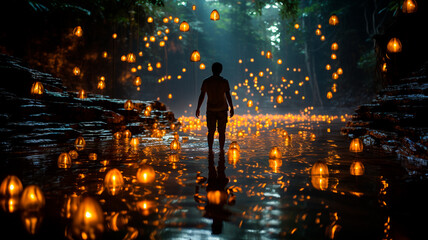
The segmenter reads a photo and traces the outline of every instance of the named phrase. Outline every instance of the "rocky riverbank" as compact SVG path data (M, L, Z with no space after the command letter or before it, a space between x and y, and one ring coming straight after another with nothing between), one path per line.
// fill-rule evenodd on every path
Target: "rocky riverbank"
M114 133L119 131L130 130L133 135L148 135L159 132L171 131L178 123L172 112L167 110L166 104L156 101L145 101L133 100L133 110L124 110L125 99L116 99L97 94L88 93L85 98L78 98L78 92L68 90L62 83L61 79L55 78L49 74L25 67L19 59L4 55L0 55L0 135L2 151L10 151L23 145L34 144L48 144L54 142L62 142L72 139L89 132L96 132L99 138L112 137ZM29 92L35 81L42 82L45 92L41 95L34 95ZM150 111L145 113L145 109Z

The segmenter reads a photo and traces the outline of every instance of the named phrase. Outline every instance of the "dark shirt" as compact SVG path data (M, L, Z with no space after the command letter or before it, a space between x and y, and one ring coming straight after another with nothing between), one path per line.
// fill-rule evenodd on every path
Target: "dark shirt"
M230 91L228 80L227 80L220 76L211 76L203 81L203 83L201 89L202 92L206 92L208 96L207 105L207 111L226 111L228 110L228 106L225 93Z

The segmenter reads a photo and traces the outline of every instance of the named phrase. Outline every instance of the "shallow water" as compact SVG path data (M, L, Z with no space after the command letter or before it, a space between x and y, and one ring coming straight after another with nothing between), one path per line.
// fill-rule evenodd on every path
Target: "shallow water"
M389 239L395 236L411 238L415 235L403 219L402 206L393 206L397 201L391 190L403 188L400 182L408 174L394 156L366 149L361 153L352 153L348 151L350 140L340 134L340 129L345 123L335 118L330 124L325 121L312 121L278 122L256 129L255 125L231 122L237 126L229 129L230 134L227 138L226 149L232 141L237 141L241 149L239 159L232 159L231 154L223 154L216 150L213 156L208 155L204 127L190 127L187 121L180 133L181 151L177 153L170 151L169 145L173 137L170 133L159 139L146 136L138 136L140 140L138 147L132 147L126 139L115 140L109 131L84 133L86 145L69 169L59 169L56 162L59 154L73 149L74 138L62 144L47 140L35 143L23 143L3 148L4 159L0 163L2 178L10 174L18 175L24 187L33 184L40 186L46 199L46 207L28 215L26 211L11 207L6 198L2 198L2 209L0 216L2 234L18 239L35 238L41 239L84 238L89 236L73 233L72 221L77 215L73 199L79 202L86 196L90 196L102 206L103 231L92 236L105 239L284 239ZM120 170L124 179L124 186L114 190L114 196L103 184L107 172L114 168ZM153 183L140 183L136 176L139 168L144 165L151 165L157 174ZM328 176L321 177L311 176L311 168L320 161L328 166ZM365 171L361 176L352 175L350 170L352 162L362 162ZM278 146L283 154L281 159L269 160L269 151L274 146ZM283 129L292 137L290 142L284 141ZM89 160L89 153L97 153L97 160ZM219 145L216 139L215 148Z

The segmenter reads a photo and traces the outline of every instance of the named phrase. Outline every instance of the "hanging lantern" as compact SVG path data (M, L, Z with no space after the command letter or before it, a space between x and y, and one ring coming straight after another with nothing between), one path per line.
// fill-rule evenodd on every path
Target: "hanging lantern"
M114 196L118 194L122 189L124 185L124 182L123 177L120 171L119 170L114 168L107 172L107 173L104 179L104 185L110 195Z
M73 68L73 74L76 76L80 75L80 71L81 73L79 66L78 68L77 66Z
M276 99L276 102L279 104L283 103L284 99L282 95L278 95Z
M86 197L80 204L78 208L73 217L72 226L72 232L74 236L79 239L89 239L94 240L92 239L100 238L104 230L104 215L101 207L97 201L90 197Z
M137 87L141 85L142 82L141 77L137 76L137 78L136 76L133 83L135 87L136 85Z
M75 140L75 146L76 150L80 151L84 149L86 144L86 143L85 139L81 136L79 137Z
M105 87L105 82L101 80L100 80L97 85L97 89L103 90Z
M23 186L19 178L14 175L8 175L2 182L0 186L0 195L6 197L12 197L19 196L23 189Z
M31 89L31 94L34 95L42 95L44 92L44 88L42 83L37 81L33 83Z
M357 138L356 138L352 140L349 148L349 151L354 152L356 153L364 151L363 150L363 143L361 139Z
M171 142L170 146L170 150L173 151L179 151L181 149L180 142L176 139L175 139Z
M83 30L81 26L78 26L74 28L73 31L73 35L77 37L82 37L83 33Z
M131 100L127 100L124 104L124 109L130 111L134 109L134 106Z
M45 203L45 198L43 193L39 187L35 185L28 185L23 191L20 200L20 205L22 210L36 212L40 210L44 207Z
M215 205L224 205L227 201L228 195L226 191L222 190L212 190L207 192L207 196L208 204Z
M219 12L215 9L211 12L210 17L210 19L214 21L216 21L220 19L220 17Z
M397 53L402 51L402 46L401 41L397 38L391 38L387 45L387 51L391 53Z
M190 59L192 62L196 62L200 61L201 57L199 52L196 50L194 50L191 55Z
M324 162L320 161L319 161L315 163L311 169L311 176L328 177L329 173L328 167Z
M403 13L413 13L417 12L417 2L414 0L406 0L403 2L402 9Z
M144 184L153 182L155 179L155 173L154 168L148 165L142 165L138 170L136 176L138 182Z
M329 19L329 24L333 26L337 25L339 22L338 18L334 13Z
M271 51L267 51L265 55L265 56L267 59L271 59L272 58L272 54Z
M185 21L184 21L180 24L179 29L181 32L185 32L189 31L190 28L188 23Z
M253 105L253 101L252 100L248 100L247 103L247 107L251 108Z
M81 99L86 99L86 92L82 89L80 90L79 90L78 94L78 98Z
M332 92L329 91L327 94L327 99L331 99L333 96Z
M350 174L354 176L360 176L364 174L365 170L365 168L362 162L358 160L354 160L356 161L353 161L350 167Z
M333 51L339 50L338 49L338 45L335 41L333 44L332 42L331 49Z
M59 155L57 163L59 168L70 168L72 163L72 159L70 155L66 152L64 152Z
M269 159L280 159L282 158L282 154L279 148L280 147L275 146L273 147L272 147L269 153Z

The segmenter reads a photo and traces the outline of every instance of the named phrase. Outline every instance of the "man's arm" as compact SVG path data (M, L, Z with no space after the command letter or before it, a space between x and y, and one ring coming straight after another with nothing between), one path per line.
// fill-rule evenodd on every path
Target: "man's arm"
M227 91L226 94L226 98L228 102L228 104L230 108L230 117L233 117L234 113L234 109L231 96L230 93L230 91Z
M203 91L201 91L198 101L198 103L196 113L196 117L199 117L200 113L200 108L204 100L205 94L205 92Z

